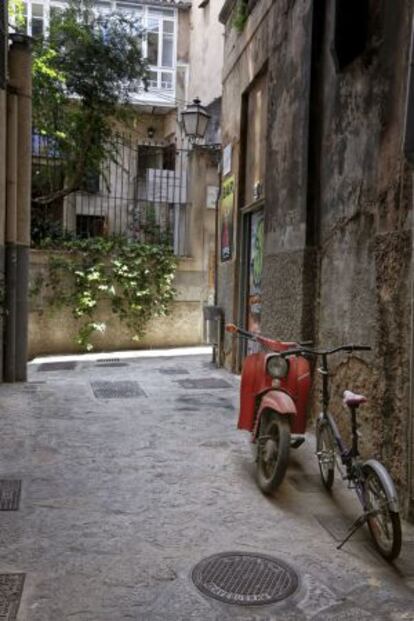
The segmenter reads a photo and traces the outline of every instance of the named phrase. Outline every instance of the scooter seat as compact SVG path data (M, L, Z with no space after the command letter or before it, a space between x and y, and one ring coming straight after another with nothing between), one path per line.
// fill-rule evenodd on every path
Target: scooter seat
M353 392L346 390L343 394L343 401L346 406L351 407L357 407L361 404L366 402L368 400L365 396L353 393Z

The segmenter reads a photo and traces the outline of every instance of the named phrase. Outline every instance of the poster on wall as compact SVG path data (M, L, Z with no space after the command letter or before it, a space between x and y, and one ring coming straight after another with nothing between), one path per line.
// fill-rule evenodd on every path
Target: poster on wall
M234 175L223 181L222 189L221 210L221 224L220 233L221 261L223 262L232 259L233 241L233 230L234 208Z
M247 330L254 332L260 332L261 322L262 296L262 277L264 249L264 215L263 210L252 214L250 220L249 277L248 281L247 320Z

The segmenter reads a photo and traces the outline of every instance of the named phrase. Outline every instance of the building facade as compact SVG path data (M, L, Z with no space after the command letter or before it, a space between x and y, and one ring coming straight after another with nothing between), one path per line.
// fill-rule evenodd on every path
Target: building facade
M79 237L99 235L122 235L139 240L153 223L161 232L169 233L176 254L180 259L176 280L179 293L176 305L177 330L169 323L167 334L161 325L153 325L147 338L138 346L188 345L202 342L202 307L214 298L215 217L218 188L218 168L221 73L223 29L217 18L220 6L219 0L211 0L201 7L182 0L97 0L94 4L97 13L120 11L137 20L144 30L142 47L149 64L148 90L138 83L130 95L137 115L133 127L119 127L119 147L116 162L103 163L101 173L87 183L83 190L72 194L47 208L32 206L32 219L46 216L50 222ZM55 331L49 331L48 345L42 336L51 317L32 305L29 327L30 355L74 349L71 321L57 322ZM24 26L26 33L34 37L47 34L51 16L68 5L64 0L27 0L24 5ZM199 97L211 116L206 137L194 146L185 135L180 114L195 97ZM52 161L50 144L35 132L33 140L33 169L35 174ZM42 253L31 251L31 282L45 269ZM117 328L109 332L100 346L107 349L117 347ZM214 42L214 62L207 62L210 58L206 45ZM119 345L127 348L128 339L124 334Z
M366 393L370 401L361 416L364 452L380 456L392 471L408 514L413 516L414 490L413 382L412 377L413 332L411 302L412 260L412 174L403 146L407 137L406 104L409 87L410 44L413 3L399 0L394 3L309 0L246 2L246 22L235 28L236 2L225 0L220 16L225 28L222 136L224 157L219 241L218 302L224 309L225 320L284 339L312 340L321 347L349 342L372 345L372 354L338 359L333 370L333 391L339 403L336 413L341 421L341 389L350 388ZM227 336L222 353L226 366L237 371L247 350Z

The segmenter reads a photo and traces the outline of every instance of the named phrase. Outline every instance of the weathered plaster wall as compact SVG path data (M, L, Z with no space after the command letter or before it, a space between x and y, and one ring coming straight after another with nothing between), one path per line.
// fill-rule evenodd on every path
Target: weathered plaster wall
M218 187L218 162L214 152L196 148L190 153L189 170L189 200L191 204L189 228L191 235L188 241L190 254L194 263L194 269L198 270L204 274L201 302L213 304L214 290L214 279L211 278L211 274L214 270L215 256L215 223L216 209L207 208L207 190L208 186Z
M408 406L409 402L409 355L410 313L409 275L411 256L411 246L408 216L412 207L410 177L404 163L402 144L412 4L399 0L390 8L389 3L381 3L371 14L369 43L365 53L341 73L335 73L327 38L325 43L323 73L323 106L320 112L322 128L319 222L320 266L317 339L321 343L361 342L373 346L373 354L340 363L334 382L334 395L344 388L344 380L370 397L370 405L364 409L363 428L366 449L381 456L391 468L395 479L403 490L406 483ZM332 8L328 2L327 31L332 33L333 19Z
M310 83L312 16L312 2L303 0L295 3L280 2L276 4L272 22L273 28L272 44L269 61L268 128L265 224L265 254L263 274L263 295L262 328L264 332L277 335L283 338L310 338L308 312L304 291L309 285L309 277L313 271L314 257L306 247L308 156L308 130Z
M204 106L221 96L222 87L221 78L221 68L223 61L223 40L224 28L218 20L218 14L222 5L222 0L210 0L205 7L200 7L198 3L193 3L190 14L190 49L189 98L190 102L196 97L200 98Z
M237 213L240 201L238 191L238 186L240 179L240 146L242 99L243 95L265 67L269 54L269 43L272 39L273 25L272 18L275 5L271 0L265 0L258 3L249 19L243 32L239 33L227 24L224 51L222 113L222 143L224 147L228 144L232 144L232 169L231 174L235 175L236 185L234 217L234 233L233 256L231 260L226 262L219 262L219 272L217 296L219 305L223 308L226 322L238 321L238 296L239 292L238 277L238 217ZM224 358L226 366L234 368L236 363L236 353L235 340L226 334L224 346Z
M102 334L96 335L92 340L96 351L105 351L129 349L159 348L198 345L202 343L203 323L202 304L205 288L205 273L196 270L192 259L181 259L175 281L178 294L169 316L155 319L150 322L145 337L137 343L133 341L125 326L107 308L103 307L97 319L107 322L107 330ZM59 309L51 309L47 304L47 294L44 287L40 293L31 297L29 320L29 357L32 358L37 355L70 353L82 350L74 341L80 326L73 317L69 308ZM32 250L30 260L30 277L31 289L36 288L36 280L39 275L47 280L48 266L48 256L46 252Z

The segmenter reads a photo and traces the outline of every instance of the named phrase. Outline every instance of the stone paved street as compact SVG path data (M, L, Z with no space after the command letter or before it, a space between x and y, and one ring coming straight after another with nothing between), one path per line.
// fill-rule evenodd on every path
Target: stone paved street
M361 532L341 551L336 551L336 540L357 514L357 507L341 483L335 483L332 499L321 489L310 437L305 445L293 453L287 479L273 499L262 496L254 481L254 466L247 436L236 429L239 379L211 365L209 354L139 357L132 353L111 362L94 361L91 355L67 366L31 363L28 385L0 385L1 479L22 479L22 491L19 511L1 511L1 543L0 574L25 573L25 583L17 621L147 621L226 620L341 621L414 620L414 530L405 524L405 540L401 559L390 568L374 552L367 533ZM192 568L203 558L222 551L242 551L272 555L290 564L300 576L297 591L286 600L269 606L245 607L224 604L201 594L191 581ZM0 619L14 618L3 612L0 581Z

